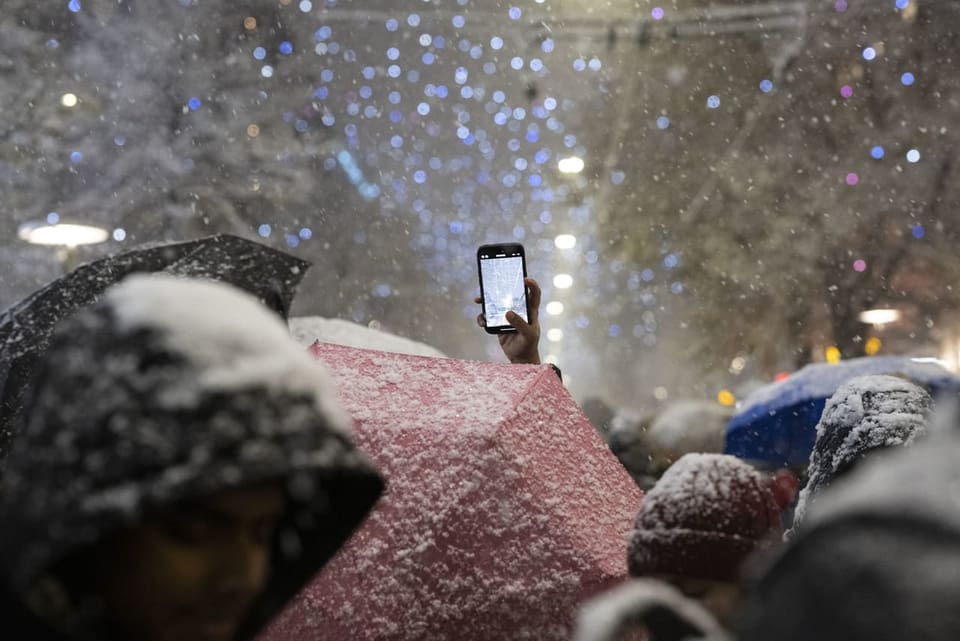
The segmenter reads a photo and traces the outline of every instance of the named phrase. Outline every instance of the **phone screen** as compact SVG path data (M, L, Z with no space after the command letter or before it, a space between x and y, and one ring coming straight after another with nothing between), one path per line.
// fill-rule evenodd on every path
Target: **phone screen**
M506 312L512 310L528 322L526 293L524 281L525 270L523 250L520 245L493 247L487 252L482 247L478 254L480 274L486 324L488 328L510 327L506 319Z

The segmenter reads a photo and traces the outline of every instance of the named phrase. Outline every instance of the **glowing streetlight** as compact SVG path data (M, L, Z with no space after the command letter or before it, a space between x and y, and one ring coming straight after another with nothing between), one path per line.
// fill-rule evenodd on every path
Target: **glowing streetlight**
M547 335L548 341L554 342L558 342L562 340L564 335L562 329L555 328L548 330Z
M900 311L895 309L871 309L860 313L858 318L861 322L876 325L882 325L894 322L900 319L901 315Z
M77 105L78 99L76 95L72 93L66 93L61 96L61 103L63 107L71 108Z
M568 234L560 234L555 239L555 246L560 249L572 249L576 244L576 237L572 235Z
M562 314L564 310L564 306L562 302L558 301L552 301L547 304L545 309L548 315L554 315L554 316Z
M95 244L106 241L110 235L107 229L92 225L71 223L57 223L51 224L45 223L24 223L18 227L18 236L28 243L48 246L75 247L82 245Z
M584 168L584 163L583 159L577 156L562 157L558 162L558 169L561 173L570 174L576 174L581 172Z

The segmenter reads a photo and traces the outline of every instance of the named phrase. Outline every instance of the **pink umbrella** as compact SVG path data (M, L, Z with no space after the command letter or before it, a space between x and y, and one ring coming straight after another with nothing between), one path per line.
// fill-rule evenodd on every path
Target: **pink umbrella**
M626 539L643 495L603 442L550 368L538 366L516 366L395 354L317 343L310 348L338 380L341 400L356 422L355 440L387 478L387 490L370 517L340 553L277 620L264 637L265 641L340 640L568 640L578 604L626 579Z

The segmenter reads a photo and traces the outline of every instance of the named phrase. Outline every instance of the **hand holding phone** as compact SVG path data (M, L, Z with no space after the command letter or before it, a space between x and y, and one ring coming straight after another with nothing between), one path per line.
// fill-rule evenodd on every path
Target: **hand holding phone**
M511 363L536 364L541 363L539 352L540 325L538 320L541 291L537 282L530 277L523 278L526 272L524 259L521 263L521 281L525 303L521 310L527 313L521 314L512 309L504 313L504 320L511 330L503 330L491 331L490 326L497 327L495 317L488 324L485 296L476 297L475 302L484 305L483 313L477 316L477 323L489 333L497 334L501 348ZM483 293L492 292L493 288L486 287L492 279L484 279L484 267L483 262L492 258L481 258L481 254L496 259L498 254L516 253L517 249L492 251L491 247L505 247L501 246L482 246L478 251L478 265L481 277L481 289ZM519 247L522 256L523 247L512 243L513 248ZM516 291L516 281L511 287Z
M527 322L529 317L527 303L525 279L526 275L525 252L523 246L517 243L485 245L478 248L477 257L480 280L481 302L483 307L484 327L488 334L498 334L517 331L508 321L506 317L507 312L512 311Z

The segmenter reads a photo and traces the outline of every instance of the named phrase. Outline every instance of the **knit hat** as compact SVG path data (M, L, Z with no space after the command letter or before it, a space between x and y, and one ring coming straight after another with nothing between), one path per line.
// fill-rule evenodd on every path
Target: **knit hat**
M808 480L799 497L793 527L798 527L815 498L832 484L835 479L844 475L864 458L866 454L874 450L911 445L915 439L926 432L927 415L931 406L931 397L925 390L903 378L886 375L873 375L855 378L840 386L827 403L817 429L817 434L808 469Z
M628 551L629 573L636 578L658 573L724 581L737 581L742 563L758 548L764 547L782 533L781 515L783 506L779 504L771 483L763 474L739 459L728 455L691 453L680 458L645 496L636 519Z

